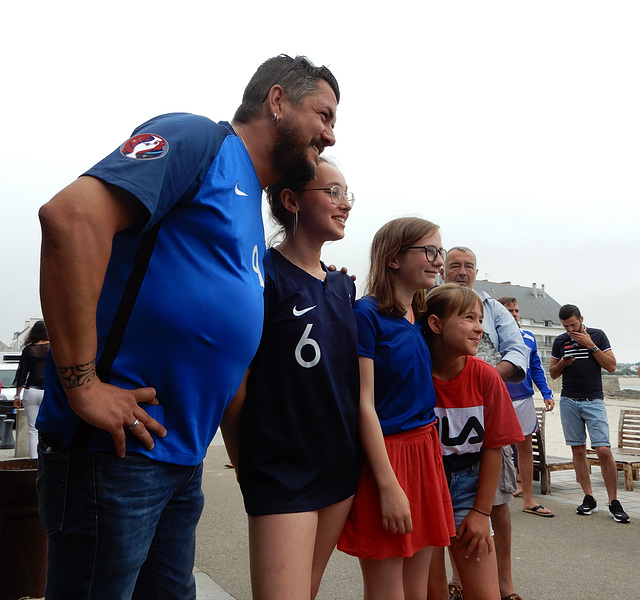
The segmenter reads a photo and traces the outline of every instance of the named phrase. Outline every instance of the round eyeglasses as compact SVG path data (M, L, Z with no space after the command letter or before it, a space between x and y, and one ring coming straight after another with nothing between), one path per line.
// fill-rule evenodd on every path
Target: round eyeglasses
M427 245L425 246L414 246L405 248L405 250L414 249L419 249L424 251L426 257L429 262L434 262L439 254L443 261L446 261L447 251L443 248L438 249L435 245Z
M352 207L355 201L354 193L350 192L346 192L342 187L338 185L333 186L324 188L304 188L305 190L316 191L324 191L330 193L330 199L333 204L337 206L341 204L344 197L351 207Z

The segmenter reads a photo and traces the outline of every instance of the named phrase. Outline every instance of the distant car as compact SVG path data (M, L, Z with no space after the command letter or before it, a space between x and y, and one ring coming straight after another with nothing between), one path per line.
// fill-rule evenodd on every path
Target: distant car
M0 381L1 385L0 396L0 415L7 415L7 418L14 418L15 414L15 410L13 406L14 397L16 394L16 379L21 353L5 353L1 356L0 363Z

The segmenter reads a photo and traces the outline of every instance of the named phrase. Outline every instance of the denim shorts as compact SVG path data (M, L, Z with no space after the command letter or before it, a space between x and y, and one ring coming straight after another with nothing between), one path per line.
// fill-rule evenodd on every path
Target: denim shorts
M586 445L586 428L588 430L591 447L610 446L609 429L605 404L603 399L598 398L590 400L583 400L577 401L561 395L560 406L560 412L565 441L568 446L581 446Z
M478 462L470 467L453 472L448 475L450 492L454 514L455 526L457 530L464 519L473 507L477 495L480 463Z

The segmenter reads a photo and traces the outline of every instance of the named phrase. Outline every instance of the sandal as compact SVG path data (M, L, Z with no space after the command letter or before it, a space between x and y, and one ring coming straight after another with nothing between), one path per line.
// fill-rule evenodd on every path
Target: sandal
M501 600L523 600L521 596L516 593L509 594L511 595L501 597Z
M448 583L449 600L464 600L464 596L463 589L461 585L457 583Z

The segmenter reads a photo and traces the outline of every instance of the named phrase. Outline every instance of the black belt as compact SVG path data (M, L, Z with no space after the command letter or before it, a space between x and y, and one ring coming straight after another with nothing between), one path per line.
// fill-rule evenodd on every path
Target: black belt
M575 401L590 401L594 400L593 398L579 397L568 397L571 399Z

